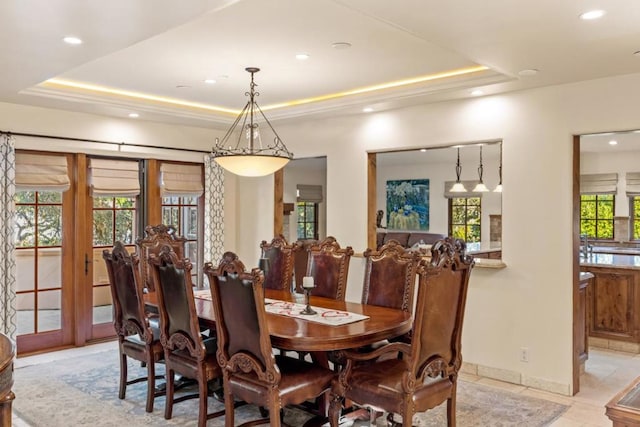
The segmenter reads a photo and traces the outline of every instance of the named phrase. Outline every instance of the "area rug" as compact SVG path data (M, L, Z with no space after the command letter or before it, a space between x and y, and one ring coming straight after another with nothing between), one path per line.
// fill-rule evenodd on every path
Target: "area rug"
M16 369L14 389L16 397L12 409L29 425L36 427L111 426L197 426L197 398L175 404L172 420L164 420L164 397L156 398L153 413L145 413L146 383L128 386L126 399L120 400L117 396L119 372L117 349ZM473 383L460 381L458 389L457 426L532 427L549 425L566 410L568 406L520 395ZM445 404L416 417L414 424L418 426L438 427L446 425ZM287 408L284 414L286 422L293 426L301 426L312 416L298 408ZM260 417L258 408L251 404L236 409L236 424ZM137 363L130 362L129 369L131 375L142 374L146 371ZM223 404L209 397L209 413L223 409ZM224 416L208 421L207 426L224 426ZM357 421L354 426L369 425L365 422ZM378 425L386 425L381 418Z

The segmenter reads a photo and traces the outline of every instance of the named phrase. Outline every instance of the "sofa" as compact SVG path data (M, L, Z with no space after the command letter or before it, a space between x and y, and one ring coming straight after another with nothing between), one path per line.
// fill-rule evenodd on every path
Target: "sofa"
M378 249L387 242L392 239L398 241L404 248L409 248L418 243L423 243L428 245L432 245L437 241L446 237L447 236L443 234L426 232L422 231L400 230L389 230L385 231L378 231L376 244Z

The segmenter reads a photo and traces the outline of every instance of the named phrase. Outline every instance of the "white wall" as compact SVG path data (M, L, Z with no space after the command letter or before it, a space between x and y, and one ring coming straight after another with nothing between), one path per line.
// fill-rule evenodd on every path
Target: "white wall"
M444 145L477 140L503 140L503 260L508 266L503 270L476 269L472 272L463 337L463 359L486 368L483 373L496 376L511 374L524 384L569 393L572 380L572 179L572 135L640 127L636 104L640 96L640 74L619 77L460 101L424 105L372 114L274 124L290 150L300 157L327 156L327 234L334 235L340 243L362 251L366 245L367 203L367 152L390 148L418 148L414 144ZM143 143L209 149L216 132L208 130L129 121L4 104L0 104L0 129L18 132L41 132L82 138L128 140ZM257 261L261 236L273 235L273 178L233 178L226 179L227 204L225 208L225 238L228 248L236 251L248 266ZM352 298L361 284L361 272L350 272L348 295ZM529 347L530 361L525 363L519 361L520 347Z

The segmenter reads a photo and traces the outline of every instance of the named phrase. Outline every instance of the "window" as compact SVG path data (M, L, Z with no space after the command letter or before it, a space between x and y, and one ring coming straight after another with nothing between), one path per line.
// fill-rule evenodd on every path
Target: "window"
M297 202L297 239L318 239L318 228L317 211L318 203L310 202Z
M193 285L198 285L199 270L201 270L199 261L198 239L199 235L198 230L198 215L199 217L198 197L162 197L162 223L166 225L173 225L176 229L176 233L186 238L185 249L185 256L193 263L192 276Z
M613 239L614 223L614 216L615 196L612 194L581 194L580 213L580 233L594 239Z
M449 234L454 237L461 239L469 243L480 242L481 236L481 197L455 197L449 199Z
M640 196L632 196L628 199L630 199L630 213L631 221L632 237L631 235L632 240L640 240Z

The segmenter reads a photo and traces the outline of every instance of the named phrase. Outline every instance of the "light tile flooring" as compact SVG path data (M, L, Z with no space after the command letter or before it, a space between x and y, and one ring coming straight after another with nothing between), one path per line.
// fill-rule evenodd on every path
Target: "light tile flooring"
M478 383L503 389L512 393L535 397L571 406L562 416L549 426L554 427L577 427L612 426L611 422L604 413L604 405L618 392L624 388L634 379L640 375L640 355L596 348L590 348L589 359L586 363L585 372L581 377L581 391L572 397L537 390L522 386L467 374L461 374L460 380ZM20 358L15 361L15 368L50 362L55 360L103 351L114 347L114 342L108 342L80 348L65 350ZM14 415L13 420L13 427L33 427Z

